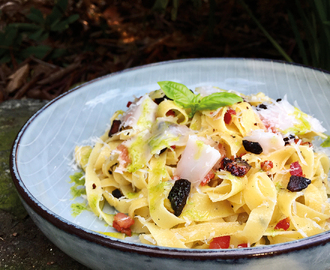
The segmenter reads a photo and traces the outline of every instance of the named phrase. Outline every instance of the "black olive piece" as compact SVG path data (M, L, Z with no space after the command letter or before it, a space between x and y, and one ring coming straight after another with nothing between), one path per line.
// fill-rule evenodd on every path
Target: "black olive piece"
M222 162L222 164L221 168L224 169L228 164L233 162L234 161L230 159L226 157L225 157Z
M231 173L233 175L238 177L242 177L247 174L250 169L251 169L251 165L245 160L244 160L241 158L235 158L235 160L231 162L229 162L225 165L225 169Z
M257 106L259 107L257 108L263 109L267 109L267 106L265 104L261 104Z
M108 136L111 137L120 130L119 129L119 128L121 124L121 121L119 120L113 120L111 127L109 131L109 132Z
M287 186L287 189L292 192L297 192L302 190L308 187L309 184L311 184L311 180L307 178L300 176L291 175L290 178L289 182Z
M289 141L296 138L295 137L295 136L291 134L287 137L283 138L283 140L285 143L285 145L289 145L291 143Z
M263 150L261 146L258 142L252 142L247 140L243 140L243 145L246 151L256 154L260 154L264 151Z
M160 98L156 98L155 97L154 102L159 105L160 103L166 99L168 100L172 100L172 99L168 97L166 95Z
M121 189L116 189L112 191L112 195L116 198L118 199L123 196L123 195L120 190Z
M169 193L168 198L170 200L172 209L174 210L174 215L176 216L180 216L187 201L187 199L190 193L191 186L191 182L185 179L180 179L176 181L175 181L174 185Z

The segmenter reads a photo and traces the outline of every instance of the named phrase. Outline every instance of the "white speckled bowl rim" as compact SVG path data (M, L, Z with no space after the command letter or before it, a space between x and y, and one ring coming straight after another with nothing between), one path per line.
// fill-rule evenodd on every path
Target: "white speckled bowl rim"
M18 168L16 156L20 143L21 138L23 137L26 130L29 129L30 124L46 110L59 100L73 92L78 91L82 88L97 81L101 80L121 74L148 67L186 62L188 65L192 61L250 61L276 63L300 67L317 72L322 72L329 75L329 72L296 64L292 64L284 62L264 59L210 58L204 58L200 59L188 59L167 61L128 69L105 76L86 83L71 90L51 101L32 116L22 128L18 134L12 148L10 159L10 166L12 178L16 188L22 200L28 204L37 214L61 230L85 240L91 242L101 245L105 247L114 248L126 252L130 252L138 254L143 254L152 257L157 257L176 258L184 260L196 260L200 261L207 260L227 260L257 257L265 257L274 256L295 251L308 249L313 247L322 246L329 242L330 238L330 231L326 232L300 240L280 244L240 249L216 250L167 248L128 242L102 235L69 222L51 211L37 200L29 191L25 185Z

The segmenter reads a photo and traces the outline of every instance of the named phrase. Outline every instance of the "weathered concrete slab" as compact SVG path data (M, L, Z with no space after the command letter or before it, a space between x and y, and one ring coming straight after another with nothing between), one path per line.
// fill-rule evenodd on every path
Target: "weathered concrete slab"
M9 167L9 158L12 145L15 138L21 128L28 119L40 108L47 103L46 101L32 100L13 100L0 103L0 269L62 269L83 270L88 269L66 255L49 241L36 226L28 215L21 203L11 178Z
M17 134L26 121L39 109L46 104L46 101L32 100L29 99L25 100L13 100L1 103L0 104L0 192L0 210L5 210L11 213L14 217L19 219L24 217L26 215L26 211L22 206L11 179L9 168L9 158L12 144Z

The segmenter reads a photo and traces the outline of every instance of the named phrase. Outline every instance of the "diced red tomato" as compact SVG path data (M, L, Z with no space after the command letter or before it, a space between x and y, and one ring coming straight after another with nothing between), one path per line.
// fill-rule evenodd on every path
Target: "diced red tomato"
M230 245L230 236L228 235L226 236L222 236L214 238L212 240L209 246L209 249L228 249Z
M125 168L129 163L130 165L131 161L129 155L128 149L125 145L121 144L116 148L120 151L120 159L124 161Z
M291 163L290 166L290 174L296 176L304 176L302 168L298 161Z
M166 114L166 116L174 116L175 118L175 112L173 110L169 110Z
M273 167L273 162L269 160L267 160L261 163L261 168L262 170L268 172L266 171L270 171Z
M134 220L130 217L123 213L117 213L114 217L113 226L116 230L129 236L133 235L132 234L130 227L134 224Z
M232 115L236 115L236 111L234 109L230 108L229 107L224 116L224 120L226 124L230 124L232 120Z
M276 230L281 230L279 229L285 230L285 231L289 229L290 225L290 218L288 217L286 218L281 220L276 224L275 229Z
M247 243L244 243L240 244L236 247L239 248L247 248L248 246L248 244Z
M204 186L209 183L212 178L214 178L215 175L213 171L211 170L204 178L200 184L202 186Z
M171 146L172 149L176 149L176 146L174 145Z

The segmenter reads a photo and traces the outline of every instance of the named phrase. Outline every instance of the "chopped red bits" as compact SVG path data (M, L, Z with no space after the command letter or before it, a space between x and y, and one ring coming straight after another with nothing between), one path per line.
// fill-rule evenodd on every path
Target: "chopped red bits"
M120 155L120 159L122 159L124 163L124 166L127 167L127 165L131 163L131 161L129 155L128 149L125 145L121 144L116 148L121 152Z
M109 131L108 136L111 137L115 134L120 130L121 121L119 120L113 120L111 127Z
M229 107L224 116L224 121L226 124L230 124L232 120L232 115L236 115L236 111L234 109L230 108Z
M304 176L303 171L301 167L301 166L298 161L291 163L290 166L290 174L296 176Z
M130 101L129 100L126 106L128 109L131 105L133 103Z
M116 230L129 236L133 235L132 234L130 227L134 224L134 220L125 214L123 213L117 213L114 217L113 226Z
M213 179L215 175L213 171L211 170L204 178L202 182L199 184L202 186L204 186L209 183L211 179Z
M176 149L176 146L174 145L171 146L172 149Z
M273 162L269 160L265 160L267 161L261 162L261 169L266 172L271 170L273 167Z
M297 144L299 143L299 145L309 145L307 146L311 147L314 145L310 142L304 142L299 139L294 139L294 143Z
M286 231L287 230L289 229L290 225L290 218L288 217L286 218L281 220L276 224L275 229L276 230L281 230L281 229Z
M175 111L171 110L170 109L167 113L166 111L166 116L174 116L175 118Z
M244 243L240 244L236 247L239 248L247 248L248 246L248 244L247 243Z
M230 245L230 237L229 235L227 236L222 236L214 238L213 238L211 242L210 241L209 249L228 249Z

